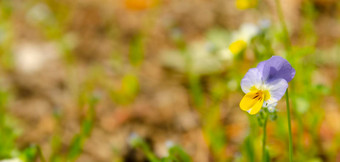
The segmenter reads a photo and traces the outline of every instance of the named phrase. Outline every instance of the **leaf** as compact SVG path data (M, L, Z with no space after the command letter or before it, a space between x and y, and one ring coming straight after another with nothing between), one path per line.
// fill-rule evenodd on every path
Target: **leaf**
M175 161L182 162L191 162L192 160L190 156L179 146L175 145L176 146L172 146L169 150L169 157L173 157L170 159L175 159Z
M140 35L138 35L134 37L130 44L130 53L129 55L131 64L136 66L140 64L143 60L144 54L144 48L143 37Z

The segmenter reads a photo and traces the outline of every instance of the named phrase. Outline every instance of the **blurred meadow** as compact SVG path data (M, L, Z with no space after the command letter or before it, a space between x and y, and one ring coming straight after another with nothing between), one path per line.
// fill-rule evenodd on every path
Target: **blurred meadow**
M293 142L293 159L297 162L340 162L340 1L336 0L0 0L0 162L148 162L256 162L262 160L262 119L263 111L256 115L250 115L240 109L239 104L244 95L240 86L241 80L249 69L275 55L287 59L296 71L295 77L289 84L289 88ZM283 96L274 111L268 112L266 152L266 161L288 162L288 132L286 102Z

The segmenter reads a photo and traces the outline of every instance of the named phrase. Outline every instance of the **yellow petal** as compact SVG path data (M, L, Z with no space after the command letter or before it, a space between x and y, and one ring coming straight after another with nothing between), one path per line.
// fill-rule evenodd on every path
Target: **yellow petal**
M254 105L249 113L250 114L252 115L258 113L261 109L263 105L264 100L262 96L262 99L257 101L258 102Z
M144 10L148 8L152 7L154 0L125 0L125 6L129 9L138 11L139 10Z
M266 101L270 99L271 97L271 96L268 90L264 90L266 91L263 91L264 95L264 101Z
M236 8L238 8L240 10L245 10L247 9L256 7L257 3L257 0L236 0Z
M236 8L241 9L239 10L244 10L249 8L249 6L250 6L248 1L246 0L236 0Z
M247 45L247 43L243 40L238 40L234 42L229 45L229 50L230 50L232 54L236 55L244 51Z
M257 100L255 99L253 99L256 95L257 92L252 91L248 93L242 98L242 99L240 103L240 108L245 111L248 111L250 109L256 104Z
M252 91L248 93L242 98L242 99L240 103L240 108L245 111L249 111L250 110L249 114L255 114L261 110L264 100L264 93L261 92L263 91Z

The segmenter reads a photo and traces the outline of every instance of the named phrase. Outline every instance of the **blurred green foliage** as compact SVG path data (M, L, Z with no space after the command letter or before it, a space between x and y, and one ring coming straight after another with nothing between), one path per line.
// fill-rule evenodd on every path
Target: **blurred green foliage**
M261 160L260 153L261 131L257 129L264 124L263 118L265 114L262 112L255 118L249 115L247 133L241 142L229 138L236 137L226 131L228 122L232 120L224 116L226 104L231 103L230 98L241 95L240 82L247 69L254 67L257 63L274 55L284 56L296 70L296 75L290 85L293 121L294 145L294 157L296 161L336 161L339 155L340 133L334 132L329 140L330 146L323 146L321 132L327 116L325 106L327 99L335 97L338 105L340 98L340 46L339 42L328 51L317 47L319 36L315 27L316 20L320 15L319 9L313 1L302 1L301 10L301 25L295 41L291 46L289 31L282 26L283 18L280 23L274 22L251 39L247 49L238 55L225 55L235 32L218 26L207 30L199 41L187 41L181 28L175 27L171 28L171 43L175 49L171 50L165 50L165 66L184 76L184 85L190 97L190 103L197 113L201 123L200 128L208 146L210 158L216 161L248 161L253 162ZM75 133L70 143L65 148L62 137L63 132L62 123L64 112L57 110L54 115L57 127L50 141L51 154L47 159L52 162L75 161L83 152L83 148L92 131L96 126L96 107L103 93L108 93L109 97L114 104L126 106L132 104L141 92L143 65L147 60L146 33L151 31L141 29L132 35L128 42L127 59L118 48L113 51L106 51L111 55L110 65L111 71L119 71L118 75L114 76L118 81L114 83L101 64L95 64L88 68L84 81L79 84L73 84L75 78L70 77L67 82L71 84L70 88L76 92L73 97L77 101L80 117L79 132ZM40 30L45 40L55 42L69 71L67 75L74 76L76 72L73 68L78 60L74 53L77 40L74 34L67 31L67 23L71 22L72 8L66 4L52 0L33 1L24 5L23 12L27 12L27 23ZM33 143L28 146L20 146L17 140L21 135L20 122L7 110L12 96L12 90L0 86L0 159L19 158L23 161L45 161L44 152L39 145ZM16 42L13 23L14 3L9 0L0 0L0 67L6 72L12 73L14 69L14 58L13 49ZM268 146L265 150L265 161L288 161L287 129L285 111L282 109L272 112L265 111L269 116L268 125L271 131L268 135ZM130 141L132 147L141 150L150 162L188 162L193 160L183 147L174 144L168 148L168 156L162 158L157 156L148 144L140 137L135 137ZM335 67L338 74L329 84L316 80L323 76L325 71L321 67ZM112 38L115 39L120 29L112 27ZM228 109L234 108L239 105L229 105ZM234 149L231 154L228 149ZM238 142L242 145L234 145Z
M170 142L171 143L168 147L168 156L162 158L158 158L152 151L147 142L142 139L142 138L135 134L134 134L130 137L129 141L132 147L139 149L146 155L148 160L151 162L192 162L192 160L190 156L183 150L183 148L178 145L173 144Z

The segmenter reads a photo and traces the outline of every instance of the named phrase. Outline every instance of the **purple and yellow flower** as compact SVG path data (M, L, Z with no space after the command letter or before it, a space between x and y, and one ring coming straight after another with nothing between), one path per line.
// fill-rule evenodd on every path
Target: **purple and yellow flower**
M276 106L277 102L281 99L285 92L288 87L288 83L292 80L295 75L295 69L291 66L289 62L283 58L279 56L274 56L269 59L265 61L259 63L257 67L249 70L244 77L241 82L241 86L242 90L246 94L242 99L240 103L240 108L245 111L252 115L258 113L262 107L267 107L271 109Z

